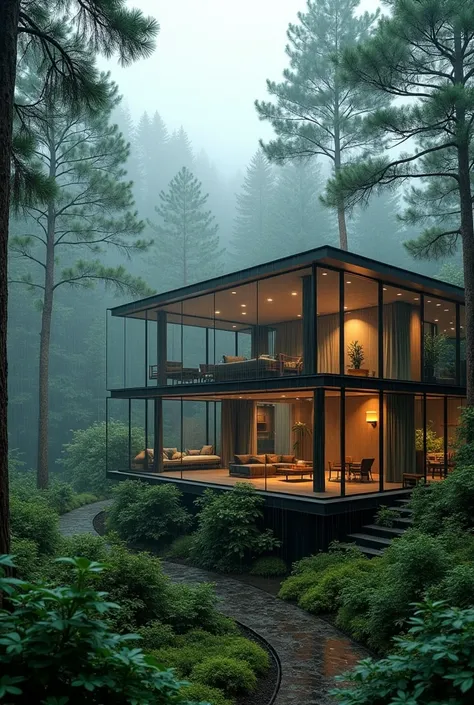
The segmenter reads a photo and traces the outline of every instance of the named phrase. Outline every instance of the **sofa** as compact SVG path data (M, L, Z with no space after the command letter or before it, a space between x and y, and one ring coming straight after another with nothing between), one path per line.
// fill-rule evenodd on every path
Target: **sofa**
M279 470L289 467L296 462L296 457L291 454L286 455L272 454L253 455L251 454L234 455L234 463L229 464L229 475L233 477L249 478L272 477L277 475Z
M199 449L195 449L180 451L176 448L163 448L162 470L193 470L219 468L221 464L221 458L213 452L213 446L207 445ZM131 466L132 470L146 470L145 455L145 451L141 451L133 460ZM147 449L146 453L148 458L148 471L153 471L154 467L154 453L153 449Z

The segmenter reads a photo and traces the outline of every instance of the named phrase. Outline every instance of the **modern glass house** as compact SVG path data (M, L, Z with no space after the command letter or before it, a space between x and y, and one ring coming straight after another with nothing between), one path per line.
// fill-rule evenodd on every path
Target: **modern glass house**
M336 500L366 500L404 491L420 480L439 481L450 471L452 447L465 395L464 290L443 282L327 246L116 307L108 312L107 333L107 423L118 420L129 424L129 446L116 446L114 433L108 432L107 471L110 478L141 477L153 482L172 482L194 495L206 487L228 488L241 479L251 482L276 507L304 500L305 510L327 514Z

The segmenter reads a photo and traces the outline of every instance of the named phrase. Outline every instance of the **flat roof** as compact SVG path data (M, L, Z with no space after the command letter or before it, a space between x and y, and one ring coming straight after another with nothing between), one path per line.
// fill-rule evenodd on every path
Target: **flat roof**
M446 282L397 267L331 246L326 245L321 247L227 274L221 276L117 306L110 309L113 316L129 316L170 303L175 303L198 296L201 296L268 277L292 271L315 263L325 265L380 280L390 284L406 287L435 296L447 298L464 303L464 289Z

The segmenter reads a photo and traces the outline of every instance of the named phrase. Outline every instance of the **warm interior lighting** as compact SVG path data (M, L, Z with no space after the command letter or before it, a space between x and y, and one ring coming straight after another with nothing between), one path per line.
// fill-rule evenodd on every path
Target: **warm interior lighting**
M427 303L431 303L431 300L427 300Z
M293 296L297 296L299 294L296 292L291 292L292 297Z
M344 310L347 310L348 307L346 306L344 306Z
M221 313L220 310L216 310L215 313L217 315Z
M402 296L402 293L397 293L397 296Z
M297 314L297 317L302 317L302 314Z
M244 311L240 312L243 314L241 315L246 315L246 312Z
M449 312L449 309L447 308L443 310L445 311L443 312Z
M346 284L351 284L351 281L346 281Z
M273 298L267 298L267 302L273 302Z
M235 328L238 326L234 325L231 327L235 329Z
M371 425L375 428L377 424L378 420L378 415L377 411L366 411L366 422Z
M434 322L438 322L440 320L438 319L434 319Z
M387 288L385 287L383 287L383 291L387 291Z
M243 308L246 308L246 304L241 304L242 309Z
M414 297L414 300L417 301L419 300L419 297Z
M236 291L232 291L231 294L235 295L238 293Z
M327 276L327 272L322 272L322 276Z
M437 303L436 306L439 307L441 306L441 303Z

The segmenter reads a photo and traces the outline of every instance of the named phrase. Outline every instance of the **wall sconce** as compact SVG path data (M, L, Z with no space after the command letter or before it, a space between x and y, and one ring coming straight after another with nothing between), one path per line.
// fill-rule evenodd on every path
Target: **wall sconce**
M377 426L378 420L378 413L375 411L366 411L366 421L367 423L372 425L373 429Z

